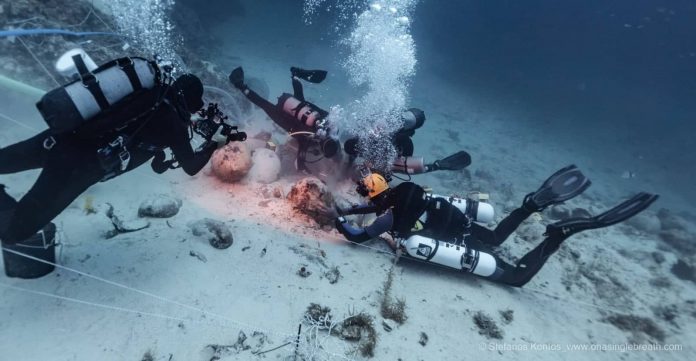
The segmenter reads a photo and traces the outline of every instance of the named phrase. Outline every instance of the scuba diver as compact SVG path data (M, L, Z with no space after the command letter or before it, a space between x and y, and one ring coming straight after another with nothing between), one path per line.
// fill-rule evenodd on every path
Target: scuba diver
M157 173L180 167L189 175L195 175L205 166L219 145L211 132L230 127L210 118L202 120L192 129L207 139L195 152L190 143L191 116L203 108L203 86L199 78L191 74L181 75L174 81L171 75L173 69L142 58L122 58L91 69L86 66L83 57L78 54L73 57L75 72L79 79L46 93L36 105L50 128L28 139L0 149L0 174L9 174L40 168L41 173L31 188L18 202L5 193L4 186L0 185L0 238L4 245L13 245L31 237L48 224L90 186L110 179L132 170L151 160L151 167ZM167 161L165 151L168 147L174 155ZM235 134L225 138L224 143L234 139Z
M311 153L316 156L322 156L326 158L333 158L339 155L340 145L337 139L335 130L331 129L327 121L328 112L305 100L301 79L314 83L320 83L326 78L327 72L320 70L305 70L291 66L291 75L293 90L293 94L283 93L278 99L277 104L272 103L262 97L247 86L244 81L244 73L242 67L236 67L229 76L230 82L238 89L254 104L259 107L279 126L289 133L299 143L295 163L296 170L304 172L311 172L307 167L307 154Z
M293 88L293 95L284 92L278 99L277 104L273 104L259 95L248 87L244 82L244 73L242 67L233 69L229 77L230 82L246 96L251 102L259 107L278 125L298 140L299 144L296 162L296 169L308 172L307 165L307 154L312 153L316 156L322 155L326 158L338 157L341 144L337 141L336 130L330 128L326 120L328 112L305 100L301 79L313 83L320 83L327 77L327 72L323 70L307 70L291 66L291 76ZM448 157L426 165L422 157L413 157L414 147L411 137L415 134L415 130L421 127L425 121L425 113L421 110L413 107L402 113L403 127L392 136L392 142L398 151L398 157L393 163L392 171L401 173L412 174L424 173L437 170L460 170L471 164L471 157L467 152L461 151ZM347 140L344 144L344 150L349 156L349 167L359 156L358 138L354 137Z
M397 156L392 163L391 170L393 172L407 174L419 174L442 170L460 170L468 167L471 163L471 156L465 151L460 151L442 159L430 163L426 163L423 157L414 157L414 145L412 139L416 130L423 126L426 119L424 111L417 108L411 108L401 113L401 119L403 123L402 127L392 135L391 141L397 152ZM357 137L352 137L344 142L344 150L349 156L349 165L353 165L355 161L360 155L359 143L360 139Z
M376 173L365 176L358 184L358 192L370 200L369 204L346 210L337 209L339 216L336 220L336 228L350 241L362 243L388 231L397 242L396 246L413 258L468 272L504 284L520 287L530 281L567 238L581 231L606 227L624 221L649 207L659 196L642 192L613 208L597 216L572 218L547 225L544 240L535 248L522 257L516 265L512 265L491 254L479 249L488 246L500 246L517 227L533 213L542 211L549 206L566 201L580 194L590 186L590 182L575 165L571 165L558 171L545 181L537 191L527 194L522 205L501 221L493 231L478 223L486 224L493 220L493 209L491 205L476 201L427 194L423 188L411 182L402 183L392 189L384 177ZM344 215L376 213L378 217L372 224L364 228L353 227L345 219ZM472 247L471 244L477 244L482 247Z

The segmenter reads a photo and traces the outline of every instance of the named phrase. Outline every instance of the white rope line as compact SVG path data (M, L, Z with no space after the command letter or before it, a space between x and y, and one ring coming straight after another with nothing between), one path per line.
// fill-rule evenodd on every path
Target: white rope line
M1 117L19 126L24 128L35 132L37 131L39 131L34 128L28 125L18 121L5 114L1 113L0 112L0 117Z
M16 37L16 39L20 41L22 44L27 50L33 58L43 69L50 78L59 86L61 85L50 72L44 65L36 56L33 52L22 39L21 37Z
M0 286L10 289L23 292L71 302L110 310L147 316L182 322L194 321L158 313L154 313L115 306L97 303L50 293L41 291L33 290L0 282Z
M202 324L207 325L211 324L214 320L210 320L207 322L191 319L176 317L160 313L156 313L98 303L70 297L59 295L52 293L24 288L0 282L0 286L9 289L17 291L65 301L87 306L114 311L145 316L167 320L197 324ZM292 335L285 338L290 337L291 340L273 350L284 348L295 348L296 343L294 340L296 336ZM316 351L320 349L325 353L331 357L338 357L345 360L353 360L344 356L325 350L323 343ZM301 339L300 344L307 344L307 340Z
M212 317L216 317L224 320L239 327L253 330L264 331L265 333L283 337L293 336L294 335L283 333L279 333L255 327L252 325L237 321L227 316L208 311L201 308L175 301L153 293L132 287L75 269L48 261L14 250L2 247L4 251L35 261L46 264L95 280L120 288L156 299L165 303L171 304L207 315Z
M113 32L117 32L108 24L98 15L97 11L95 11L94 0L91 0L90 2L92 9L92 13L105 27Z

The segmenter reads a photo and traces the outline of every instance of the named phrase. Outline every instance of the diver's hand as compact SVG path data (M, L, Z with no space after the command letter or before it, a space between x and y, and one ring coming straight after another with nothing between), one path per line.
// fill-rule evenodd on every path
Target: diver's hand
M342 216L338 216L340 217L335 218L334 224L336 229L341 233L344 234L345 230L343 225L347 222L346 218Z
M217 149L224 147L228 142L228 138L220 133L220 132L215 133L211 138L211 142L217 143L216 144Z
M170 169L170 164L169 162L164 159L166 159L166 155L164 151L160 151L156 153L151 163L151 167L154 172L158 174L161 174L165 172Z

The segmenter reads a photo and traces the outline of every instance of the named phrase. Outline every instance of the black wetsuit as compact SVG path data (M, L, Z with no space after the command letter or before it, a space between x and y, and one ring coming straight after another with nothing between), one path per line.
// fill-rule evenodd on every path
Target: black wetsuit
M283 104L274 104L259 95L251 89L245 86L242 90L243 94L254 104L263 110L271 120L290 134L301 132L308 132L313 134L317 132L317 128L309 126L284 111ZM298 140L299 145L297 161L298 170L306 170L304 164L306 152L312 144L308 135L304 134L300 134L294 137ZM304 96L302 84L297 78L292 77L293 91L293 96L302 102L306 102ZM325 117L329 114L312 103L312 107L320 113L320 119Z
M31 236L47 224L68 206L82 193L91 186L103 180L106 174L97 157L97 150L115 138L116 133L108 133L98 138L93 138L84 135L85 131L54 135L56 143L51 149L45 149L44 142L52 134L47 130L33 137L7 147L0 149L0 174L9 174L34 169L41 169L41 173L32 187L16 205L13 212L3 212L5 217L9 217L6 230L0 229L0 237L4 243L17 243ZM195 175L206 165L216 148L214 143L207 144L195 153L190 144L188 116L176 108L173 101L162 104L150 115L132 123L117 134L132 135L128 148L131 159L125 172L135 169L155 157L152 166L159 174L167 168L163 166L164 148L170 148L179 164L188 175ZM114 112L107 116L116 118L129 111ZM145 119L149 119L141 129L137 130Z
M533 213L523 208L518 208L500 222L496 228L492 230L473 222L463 213L444 199L429 198L421 187L411 182L404 182L395 187L384 197L377 200L377 204L360 206L346 212L348 214L378 213L378 218L366 228L354 228L346 222L337 221L337 228L348 240L360 243L387 232L398 238L404 239L416 234L446 242L457 243L464 241L466 246L484 253L491 253L486 250L487 246L499 246ZM561 234L552 234L544 239L536 248L529 252L514 266L493 255L496 260L497 270L489 279L510 285L520 287L527 283L542 267L550 255L555 252L566 237ZM416 231L414 226L426 211L427 218Z

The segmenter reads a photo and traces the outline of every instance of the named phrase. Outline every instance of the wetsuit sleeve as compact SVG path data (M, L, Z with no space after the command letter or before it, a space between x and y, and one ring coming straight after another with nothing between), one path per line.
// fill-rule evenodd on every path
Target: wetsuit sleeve
M178 163L187 174L192 176L197 174L207 164L217 147L217 143L213 142L207 142L198 150L194 152L187 138L183 143L179 142L172 144L171 148Z
M169 146L173 153L178 163L187 174L192 176L198 173L209 161L213 153L217 148L217 143L213 142L205 142L195 153L190 143L188 132L186 127L182 125L172 127L173 134L169 141ZM178 119L172 119L173 122L182 122Z
M391 211L387 211L383 215L379 217L370 225L364 228L360 228L354 227L347 222L343 221L339 217L336 221L337 230L342 234L350 241L358 243L361 243L376 237L391 230L393 225L393 216Z
M342 208L341 213L345 215L367 214L368 214L377 212L377 208L375 205L367 204L364 204L360 205L354 206L349 209L343 210Z

